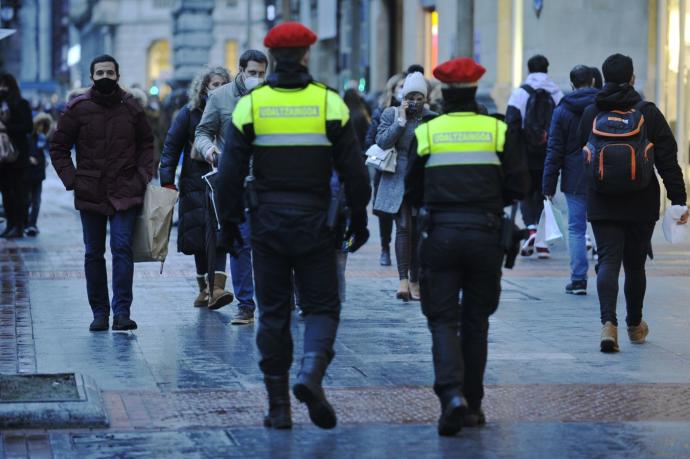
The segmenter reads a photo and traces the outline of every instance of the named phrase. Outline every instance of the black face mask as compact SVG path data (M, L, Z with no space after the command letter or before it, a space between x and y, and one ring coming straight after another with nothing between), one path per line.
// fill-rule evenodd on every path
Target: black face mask
M421 102L413 101L409 101L407 111L412 114L415 114L422 110L423 105Z
M94 81L94 86L97 91L103 94L109 94L113 92L118 86L117 81L109 78L103 78Z

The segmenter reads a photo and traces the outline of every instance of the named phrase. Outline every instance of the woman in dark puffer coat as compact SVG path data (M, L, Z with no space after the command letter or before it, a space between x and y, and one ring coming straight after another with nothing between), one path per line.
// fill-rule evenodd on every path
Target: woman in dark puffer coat
M175 174L182 155L182 168L179 181L179 202L178 251L188 255L194 255L199 293L194 302L195 307L207 307L217 309L232 302L234 296L225 289L226 279L226 253L217 251L214 273L208 273L208 261L206 255L205 239L207 218L205 208L206 190L202 176L212 170L212 166L204 160L202 156L194 154L193 149L195 130L202 116L209 92L229 82L231 77L223 67L205 68L196 76L189 89L189 103L180 109L167 134L162 154L159 173L161 186L175 189ZM207 278L210 274L214 275L214 291L209 293Z

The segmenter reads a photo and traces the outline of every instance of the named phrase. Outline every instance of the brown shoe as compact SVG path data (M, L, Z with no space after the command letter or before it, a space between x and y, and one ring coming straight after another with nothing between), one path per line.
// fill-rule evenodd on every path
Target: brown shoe
M227 279L227 275L222 272L214 272L214 287L209 299L208 308L214 310L221 308L229 304L233 301L234 297L232 293L225 290L225 286Z
M409 282L409 286L410 298L415 301L419 301L420 299L420 286L419 282Z
M199 288L199 293L194 301L194 307L204 307L208 305L209 298L208 291L208 285L206 281L205 275L197 275L196 278Z
M631 343L636 344L642 344L644 343L649 332L648 324L643 320L641 320L640 324L636 326L628 326L627 329L628 335Z
M617 335L617 328L612 322L608 321L604 325L602 329L600 346L601 352L608 353L618 352L619 351Z
M401 300L405 302L409 301L411 297L410 291L410 287L408 279L400 279L400 282L398 290L396 293L396 298Z

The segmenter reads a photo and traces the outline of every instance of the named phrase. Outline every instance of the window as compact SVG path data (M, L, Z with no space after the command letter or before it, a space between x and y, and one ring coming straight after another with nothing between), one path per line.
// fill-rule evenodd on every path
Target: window
M425 54L424 52L425 60L424 65L427 77L431 77L431 72L438 64L438 12L434 10L425 11L424 25L425 33Z
M236 40L227 40L225 44L225 67L230 71L232 75L236 75L238 71L238 58L239 60L238 51L238 44Z
M166 84L166 80L171 76L172 69L170 44L168 40L160 39L152 42L148 51L147 74L147 84L149 89L149 93L153 95L158 93L161 97L165 97L170 90L169 86Z

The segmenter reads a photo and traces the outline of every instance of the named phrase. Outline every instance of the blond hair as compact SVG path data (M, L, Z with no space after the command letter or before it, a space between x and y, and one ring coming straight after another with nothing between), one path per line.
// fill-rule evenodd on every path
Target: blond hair
M188 106L192 109L201 109L203 105L203 100L208 92L208 84L213 76L219 76L224 79L226 85L231 79L231 75L225 68L220 66L212 67L205 66L195 77L190 85L188 93L189 99Z

